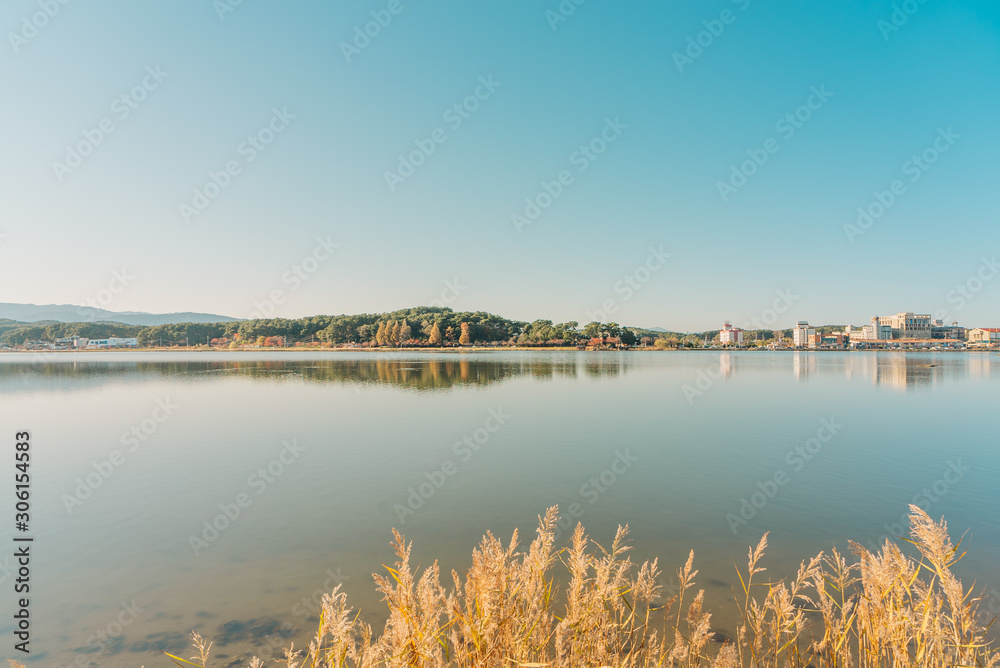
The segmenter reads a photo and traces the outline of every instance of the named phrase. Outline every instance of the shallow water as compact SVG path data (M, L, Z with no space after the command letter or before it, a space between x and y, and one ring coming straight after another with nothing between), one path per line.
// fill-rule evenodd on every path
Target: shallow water
M440 560L443 572L467 567L471 550L487 529L506 539L516 527L527 544L544 509L555 504L577 516L597 542L610 542L617 524L630 524L634 561L660 556L664 586L694 548L700 583L722 633L733 634L730 587L750 545L769 530L768 573L785 576L803 558L853 539L870 546L899 528L909 502L918 501L933 517L945 516L955 538L968 531L960 576L987 592L989 603L1000 609L1000 456L995 435L1000 356L986 353L679 352L651 353L498 352L472 353L290 352L252 353L92 353L0 355L0 422L9 441L19 429L32 432L32 651L28 665L164 666L160 649L188 656L186 634L195 628L214 641L219 666L254 652L270 654L268 642L305 641L319 592L340 581L365 619L379 625L383 612L369 575L394 558L388 546L393 525L414 541L414 564ZM3 587L11 587L11 557L0 563ZM1 509L7 527L13 522L13 499ZM13 461L2 473L12 485Z

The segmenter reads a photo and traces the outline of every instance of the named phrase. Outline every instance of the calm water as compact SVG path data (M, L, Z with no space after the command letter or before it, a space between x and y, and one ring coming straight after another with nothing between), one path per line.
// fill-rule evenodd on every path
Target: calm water
M618 523L629 523L637 560L658 556L668 576L694 548L702 585L721 631L732 634L730 583L749 546L770 530L769 573L776 577L791 571L801 558L854 539L866 544L883 539L915 498L935 517L945 515L955 536L967 531L968 554L959 571L968 584L1000 592L1000 454L996 445L1000 356L991 354L812 353L486 353L464 354L299 353L171 354L113 353L0 356L0 423L9 442L17 429L31 429L33 445L32 665L163 666L158 649L183 653L191 628L215 640L219 666L266 648L269 639L303 641L313 625L313 593L340 580L365 619L379 624L383 612L369 575L393 558L388 546L393 525L414 541L414 563L460 569L486 529L506 538L517 527L529 542L538 516L551 504L574 510L594 540L609 542ZM6 600L12 600L9 556L1 571ZM5 528L13 524L11 495L1 511ZM107 635L107 652L95 652L98 630ZM13 461L2 472L10 490ZM224 528L206 532L206 520Z

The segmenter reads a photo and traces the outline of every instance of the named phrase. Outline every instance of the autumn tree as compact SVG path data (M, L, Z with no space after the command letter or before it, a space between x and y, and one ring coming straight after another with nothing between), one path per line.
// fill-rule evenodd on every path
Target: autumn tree
M394 321L392 327L390 338L393 345L398 346L400 342L401 325L400 325L399 321Z
M375 338L377 345L381 346L385 345L386 341L386 324L384 321L379 323L379 326Z
M412 337L412 332L410 326L405 319L403 319L400 326L399 333L399 343L403 344L407 341Z
M470 344L469 326L469 322L463 322L460 324L461 332L459 339L459 343L464 346Z
M435 322L430 332L428 339L428 344L433 346L440 345L442 341L442 335L439 327L437 322Z

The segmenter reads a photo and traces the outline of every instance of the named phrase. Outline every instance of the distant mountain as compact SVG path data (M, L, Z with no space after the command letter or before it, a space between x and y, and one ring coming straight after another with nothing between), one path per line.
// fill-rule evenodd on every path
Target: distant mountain
M41 321L53 321L66 323L107 321L140 326L152 326L164 324L233 322L240 319L219 315L189 312L158 314L139 312L117 312L86 306L64 305L45 305L0 303L0 320L6 319L29 323Z
M646 328L645 327L646 331L650 331L664 333L668 333L670 330L665 329L661 327L649 327L651 328Z

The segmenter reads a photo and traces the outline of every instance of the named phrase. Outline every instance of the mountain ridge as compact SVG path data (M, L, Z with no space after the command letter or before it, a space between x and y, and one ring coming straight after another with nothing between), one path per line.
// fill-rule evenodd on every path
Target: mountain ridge
M201 323L235 322L241 319L214 314L191 312L159 313L137 312L133 311L117 312L94 307L65 304L38 305L34 304L0 303L0 320L7 319L29 324L43 321L68 323L89 322L115 322L128 325L149 326L190 322Z

